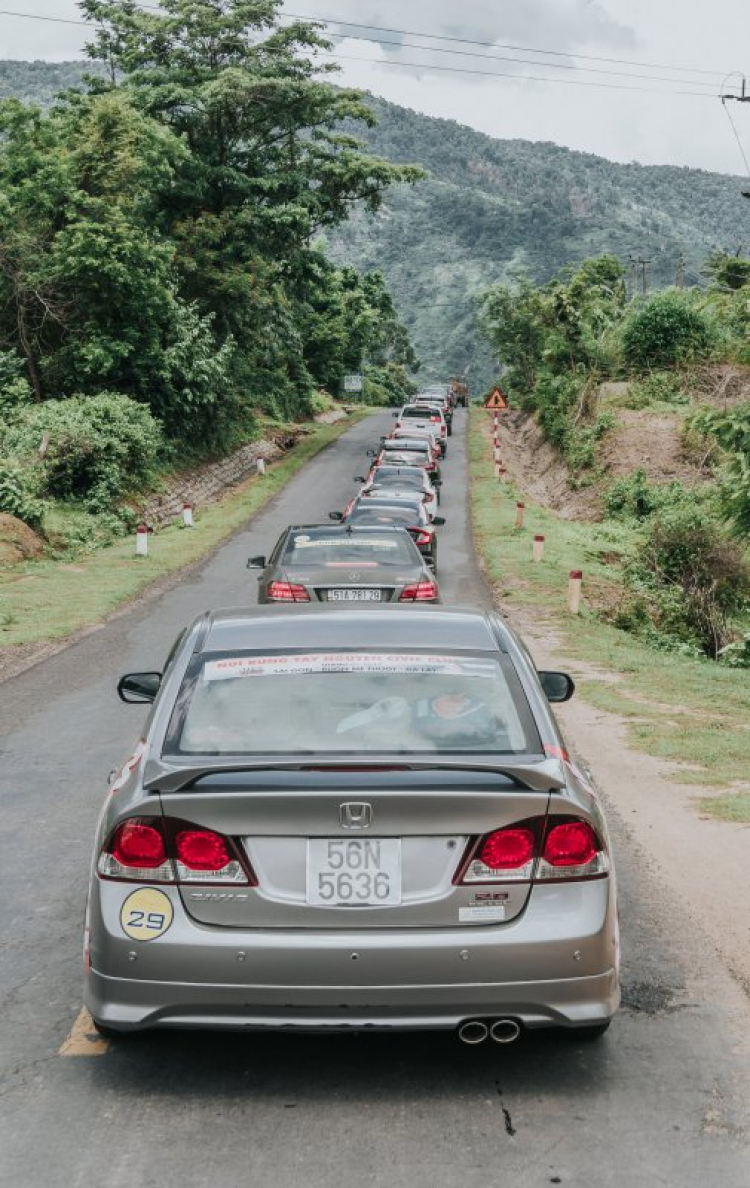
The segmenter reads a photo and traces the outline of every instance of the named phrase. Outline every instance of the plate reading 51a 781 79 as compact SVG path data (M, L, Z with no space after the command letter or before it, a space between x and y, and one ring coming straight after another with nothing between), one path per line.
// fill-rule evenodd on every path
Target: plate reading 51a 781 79
M360 838L356 839L340 838L336 839L309 839L307 851L307 903L317 906L344 906L357 907L397 905L401 903L401 839Z

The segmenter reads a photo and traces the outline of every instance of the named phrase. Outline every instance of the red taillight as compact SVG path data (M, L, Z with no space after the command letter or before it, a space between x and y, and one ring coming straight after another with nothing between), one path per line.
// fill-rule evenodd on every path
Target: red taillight
M575 867L587 865L599 853L599 845L594 831L586 822L575 821L554 826L548 833L544 845L543 858L552 867Z
M230 861L230 857L225 840L222 836L211 831L201 830L190 830L178 833L176 839L176 848L178 860L184 865L192 870L203 871L217 871L225 868Z
M310 598L308 593L304 586L299 584L279 581L272 581L269 585L267 591L267 596L271 601L294 602L309 602Z
M429 545L432 538L430 533L420 528L412 528L408 530L413 534L413 539L417 545Z
M161 866L167 858L164 840L160 831L152 826L135 821L129 821L117 828L110 850L112 857L123 867L147 869Z
M399 598L399 601L432 601L436 599L438 594L438 589L436 583L430 582L420 582L405 586Z
M439 416L430 416L430 421L434 423L440 423L441 419Z
M497 831L486 838L477 856L479 861L492 870L516 870L534 858L535 834L530 828L508 828Z

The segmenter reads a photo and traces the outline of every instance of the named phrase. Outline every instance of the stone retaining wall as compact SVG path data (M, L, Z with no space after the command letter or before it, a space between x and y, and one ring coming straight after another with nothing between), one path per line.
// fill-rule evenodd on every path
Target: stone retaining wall
M204 464L194 470L178 473L166 479L158 492L150 492L134 509L142 521L155 531L182 516L184 503L189 503L195 510L219 500L228 489L242 482L257 472L257 463L261 459L268 463L277 460L304 435L304 428L283 433L274 438L257 441L240 448L232 454L215 462ZM317 423L332 424L346 418L348 414L342 409L335 409L314 418Z

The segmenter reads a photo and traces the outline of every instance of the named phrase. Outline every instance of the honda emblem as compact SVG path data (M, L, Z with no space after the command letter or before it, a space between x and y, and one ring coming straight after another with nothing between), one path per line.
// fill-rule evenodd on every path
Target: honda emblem
M353 830L364 830L371 826L373 817L372 806L365 802L348 802L340 805L339 812L340 823L344 829Z

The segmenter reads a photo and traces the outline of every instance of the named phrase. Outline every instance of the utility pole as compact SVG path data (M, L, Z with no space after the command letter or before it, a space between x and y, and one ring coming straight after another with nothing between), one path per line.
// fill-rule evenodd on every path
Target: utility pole
M641 257L628 256L632 272L632 293L633 297L638 296L638 271L640 268L641 282L641 289L643 297L646 298L648 286L647 277L647 269L652 261Z
M741 93L738 95L721 95L722 104L727 112L736 139L746 165L747 161L740 139L726 105L726 100L732 100L743 103L750 103L750 94L747 93L747 80L743 75L741 86ZM742 196L746 198L750 199L750 191L742 191Z
M651 262L651 259L640 259L639 262L642 269L642 294L645 299L647 295L648 284L647 279L647 269Z
M685 262L684 255L681 253L678 259L675 284L678 289L684 288L685 282Z

